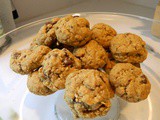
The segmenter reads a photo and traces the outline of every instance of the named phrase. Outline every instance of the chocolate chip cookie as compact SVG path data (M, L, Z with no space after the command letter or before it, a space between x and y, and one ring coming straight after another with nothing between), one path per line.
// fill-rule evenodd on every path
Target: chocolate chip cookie
M82 68L94 69L101 68L105 65L108 59L108 55L104 48L95 41L93 40L90 41L84 46L77 48L73 51L73 53L76 57L80 59L82 63Z
M95 24L92 28L91 30L92 32L92 39L95 40L101 45L105 48L109 48L111 39L118 34L117 33L115 30L116 29L114 29L110 26L106 24L102 23L97 23L99 24Z
M50 47L54 46L56 44L57 38L55 34L54 26L60 18L54 18L49 22L45 23L45 25L43 25L40 29L38 33L35 37L31 43L30 48L31 49L38 45L44 45Z
M146 44L145 43L139 36L131 33L126 33L122 34L119 34L111 40L111 44L110 49L112 53L112 54L115 59L116 60L120 62L136 63L140 63L144 61L147 57L147 51L145 47Z
M80 60L76 58L73 54L66 49L58 50L60 49L54 49L48 53L45 57L43 61L41 70L41 74L43 77L42 82L43 80L43 84L53 91L56 91L65 88L65 81L68 74L76 70L81 68L81 64Z
M32 50L25 50L15 51L11 54L10 63L10 68L15 72L21 74L28 74L32 72L36 69L40 67L44 57L50 50L51 52L51 49L49 47L41 45L36 47Z
M74 114L75 117L78 118L94 118L94 117L106 115L109 110L111 106L110 100L109 100L113 94L113 92L111 96L111 94L109 86L108 79L105 74L96 70L86 69L83 69L76 71L68 75L65 86L66 85L64 98L67 103L71 109Z
M138 102L147 98L150 92L151 86L151 85L147 77L145 76L140 68L136 67L129 63L117 63L113 68L110 73L109 76L110 82L113 87L114 87L115 91L116 94L123 99L129 102Z
M49 95L53 93L54 92L50 90L50 89L43 85L42 81L40 80L38 75L38 71L36 71L34 72L30 74L29 73L27 84L27 88L28 86L29 91L37 95L43 95L44 96Z
M85 18L69 16L67 16L65 17L60 19L55 26L55 31L58 41L64 44L74 46L81 46L83 45L91 39L91 33L92 35L90 28L89 29L89 24L88 20L85 19Z

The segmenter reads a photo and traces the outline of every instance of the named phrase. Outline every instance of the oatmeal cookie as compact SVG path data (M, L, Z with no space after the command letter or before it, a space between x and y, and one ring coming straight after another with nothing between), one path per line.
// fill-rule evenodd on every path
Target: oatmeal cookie
M44 57L50 50L51 52L51 49L49 47L45 46L41 46L43 45L35 47L33 50L26 50L14 51L11 55L10 62L10 66L13 71L20 74L28 74L32 72L36 69L40 67Z
M55 26L55 31L58 41L64 44L72 46L81 46L83 45L91 39L91 34L92 34L90 29L89 27L89 23L85 18L69 16L67 16L65 17L60 19Z
M46 55L42 64L42 68L41 75L45 77L41 80L43 80L43 84L53 91L57 91L57 90L65 88L65 81L68 74L76 70L81 68L81 64L80 60L76 58L73 54L66 49L58 50L60 49L54 49ZM43 74L45 75L42 75Z
M30 48L31 49L38 45L38 46L40 45L44 45L50 47L54 46L56 44L57 38L55 34L55 32L54 27L57 22L60 18L54 18L49 22L48 22L40 28L39 32L38 33L35 37L31 43Z
M114 66L109 75L111 85L115 88L115 93L123 99L129 102L138 102L147 98L150 92L151 86L149 81L147 77L145 76L140 68L136 67L129 63L119 63Z
M101 68L105 65L108 59L108 55L107 53L102 46L97 43L96 41L92 40L84 46L80 47L81 48L76 48L73 52L74 55L81 60L82 64L82 68L94 69Z
M111 94L109 86L110 86L109 83L107 76L103 73L96 70L86 69L82 69L77 71L76 71L68 75L65 86L66 85L64 98L67 103L71 109L74 114L75 117L78 118L94 118L94 117L106 115L109 110L111 106L110 100L111 96L114 97Z
M28 66L24 65L23 66L23 61L27 61L27 58L26 57L30 56L32 54L31 50L22 50L18 51L14 51L11 55L10 62L10 68L15 72L21 74L27 74L31 71L27 71L29 70L26 68Z
M110 42L113 37L117 35L117 32L110 26L106 24L102 23L97 23L99 24L94 25L91 30L92 32L92 39L95 40L101 45L105 48L109 48Z
M144 61L147 57L147 50L145 48L145 42L137 35L130 33L126 33L124 34L119 34L111 40L111 44L110 49L112 53L112 54L115 59L116 60L120 62L136 63L140 63Z
M38 71L36 71L34 72L30 74L29 73L27 84L27 88L28 86L29 91L37 95L43 95L44 96L49 95L53 93L54 92L50 90L50 89L43 85L42 81L40 80L38 75Z

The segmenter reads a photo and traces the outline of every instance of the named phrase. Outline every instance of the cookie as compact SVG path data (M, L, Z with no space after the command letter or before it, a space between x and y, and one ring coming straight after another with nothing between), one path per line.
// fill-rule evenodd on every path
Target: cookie
M96 70L88 69L82 69L77 71L76 71L68 75L65 86L66 85L64 98L67 103L71 109L73 113L76 118L94 118L94 117L106 115L109 110L111 106L110 99L113 93L110 92L110 90L108 78L105 74Z
M60 19L55 26L55 31L58 41L61 43L72 46L81 46L83 45L91 39L91 33L92 35L90 28L89 29L89 24L88 20L85 19L85 18L69 16L67 16L65 17Z
M110 26L106 24L102 23L97 23L99 24L95 24L92 28L91 30L92 32L92 40L95 40L101 45L105 48L109 48L111 39L118 34L117 33L115 30L116 29L114 29Z
M114 87L115 91L116 94L123 99L129 102L138 102L143 100L147 98L150 92L151 86L151 85L148 79L143 73L141 69L129 63L117 63L113 68L110 73L109 75L109 79L112 86Z
M10 62L10 68L15 72L21 74L28 74L30 72L32 72L26 68L28 67L22 63L25 61L27 61L27 58L25 58L29 56L33 53L32 52L31 50L22 50L18 51L14 51L11 55Z
M35 47L33 50L25 50L15 51L11 54L10 63L10 68L15 72L21 74L28 74L32 72L36 69L40 67L44 57L50 50L51 52L51 49L49 47L45 46L41 46L43 45Z
M94 69L101 68L105 65L108 59L108 55L103 47L96 42L97 41L92 40L84 46L77 48L73 51L73 53L76 57L80 59L82 63L82 68Z
M37 95L41 95L44 96L49 95L53 93L53 91L52 91L45 86L44 86L42 82L39 78L38 73L38 71L36 71L28 75L27 86L30 92Z
M38 45L38 46L40 45L44 45L50 47L52 47L56 44L57 38L55 34L54 26L60 18L54 18L49 22L48 22L40 28L39 32L38 33L33 40L30 45L30 49L31 49Z
M46 86L53 91L58 91L56 90L64 89L65 87L65 81L68 74L76 70L81 68L81 64L80 60L76 58L73 54L66 49L58 50L60 49L54 49L48 53L45 57L42 64L42 69L41 73L44 74L44 78L42 80L44 85Z
M147 57L147 50L145 49L145 45L146 45L144 41L137 35L130 33L126 33L124 34L119 34L111 40L111 44L110 49L115 60L119 61L120 62L136 63L140 63L144 61Z

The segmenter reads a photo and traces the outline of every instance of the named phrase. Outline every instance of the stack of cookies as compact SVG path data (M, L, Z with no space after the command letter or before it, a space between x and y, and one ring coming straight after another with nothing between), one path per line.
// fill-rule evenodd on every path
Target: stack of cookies
M110 99L114 97L114 93L121 98L129 102L138 102L147 98L150 92L151 86L149 81L142 71L140 65L147 57L147 52L145 48L145 42L137 35L130 33L119 34L110 26L103 23L99 23L95 25L90 29L89 21L82 17L72 16L69 15L62 18L55 18L41 27L41 28L31 43L30 48L25 50L15 51L11 54L10 65L11 69L15 72L23 75L28 73L28 79L27 86L30 92L39 95L47 95L52 94L61 89L65 89L65 93L64 98L76 118L94 118L94 117L106 115L111 106Z

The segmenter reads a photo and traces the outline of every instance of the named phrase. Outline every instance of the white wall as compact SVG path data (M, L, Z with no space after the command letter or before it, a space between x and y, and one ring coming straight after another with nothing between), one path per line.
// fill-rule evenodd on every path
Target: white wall
M19 17L16 21L16 23L28 20L35 17L42 15L46 13L52 12L56 11L56 10L61 8L66 7L73 5L82 1L85 1L83 0L13 0L13 2L18 12L19 16Z
M155 9L156 6L159 0L122 0L125 1L139 5L145 6L151 8Z
M16 26L20 26L27 23L40 19L51 16L69 13L78 12L116 12L132 14L153 18L154 13L156 4L157 4L158 0L13 0L20 16L16 22Z

